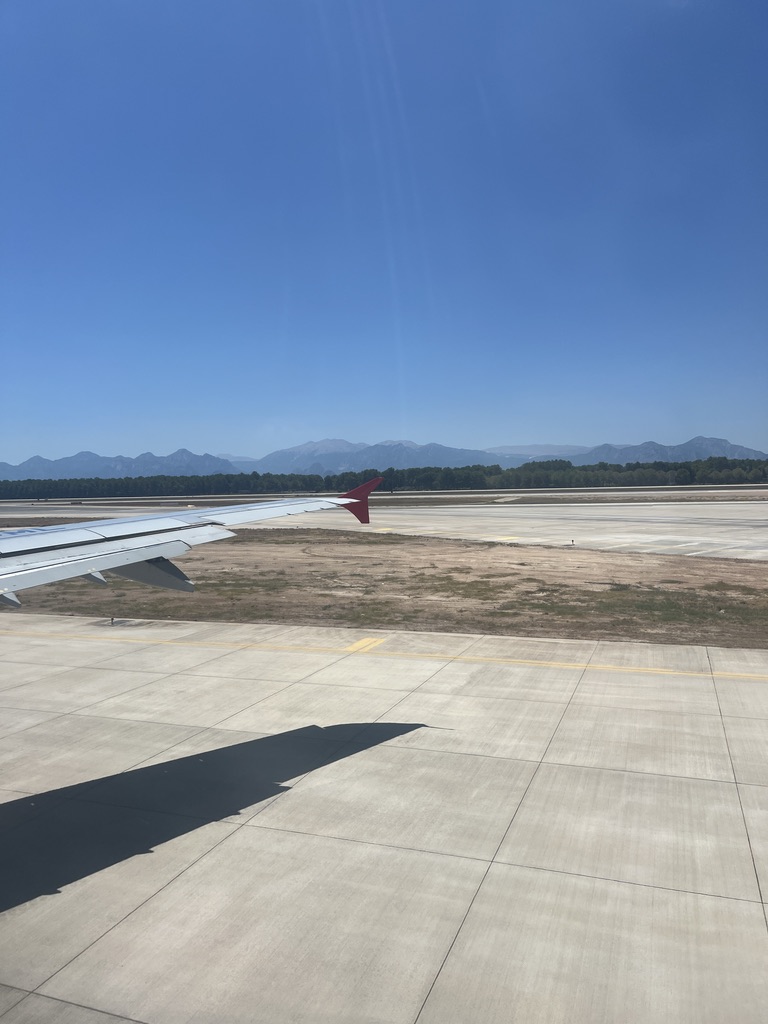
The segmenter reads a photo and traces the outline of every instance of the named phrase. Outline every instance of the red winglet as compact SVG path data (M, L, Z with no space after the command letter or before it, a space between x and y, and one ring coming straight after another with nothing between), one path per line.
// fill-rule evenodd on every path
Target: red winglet
M340 496L341 497L355 500L355 504L343 506L350 512L363 524L367 524L370 522L369 513L368 498L370 494L382 481L384 477L377 477L359 486Z

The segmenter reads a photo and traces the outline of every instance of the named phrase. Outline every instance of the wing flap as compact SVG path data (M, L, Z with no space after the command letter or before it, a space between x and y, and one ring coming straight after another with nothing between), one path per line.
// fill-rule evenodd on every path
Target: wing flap
M186 554L192 546L234 536L231 532L219 526L208 525L189 529L181 533L143 537L123 538L107 541L85 548L69 548L30 552L14 560L13 571L3 572L0 562L0 593L15 592L39 585L127 565L160 557L171 558Z
M136 562L161 557L169 558L184 555L190 547L179 540L146 545L141 549L124 550L110 553L92 554L81 553L80 557L23 568L0 577L0 594L12 593L37 586L83 575L89 575L95 571L111 569Z
M190 592L194 591L194 585L182 571L165 557L158 557L145 561L111 568L110 572L121 577L137 582L168 589Z

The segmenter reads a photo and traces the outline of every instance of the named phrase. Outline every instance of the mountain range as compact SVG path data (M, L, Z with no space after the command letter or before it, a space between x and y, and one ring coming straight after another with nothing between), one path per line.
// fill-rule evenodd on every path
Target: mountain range
M16 466L0 462L0 480L48 479L117 478L162 475L176 476L224 473L230 474L240 472L227 461L209 454L197 455L185 449L181 449L167 456L157 456L150 452L144 453L134 458L123 456L107 457L87 451L53 461L36 455Z
M259 459L244 456L195 454L183 448L167 456L144 453L134 458L123 456L105 457L86 451L56 461L35 456L18 465L0 463L0 480L112 478L162 475L175 476L244 473L286 473L332 475L343 472L393 468L402 469L435 466L453 468L470 465L499 465L503 468L513 468L529 462L563 458L575 465L590 465L602 462L621 464L636 462L685 462L714 457L768 460L768 454L720 439L698 436L682 444L668 446L651 441L638 445L602 445L592 448L574 445L510 445L480 450L449 447L434 443L421 445L405 440L390 440L371 445L338 439L327 439L273 452Z
M470 465L499 465L503 468L514 468L532 461L543 461L560 458L569 460L573 465L591 465L602 461L617 464L660 461L683 462L715 456L724 456L729 458L766 459L768 454L734 444L724 439L699 437L682 444L669 446L650 441L639 445L603 445L592 448L572 445L512 445L481 450L446 447L438 444L418 445L410 441L384 441L374 445L355 444L342 440L328 439L274 452L260 459L247 459L232 455L222 456L243 472L299 473L327 475L350 471L392 468L402 469L432 466L455 468Z

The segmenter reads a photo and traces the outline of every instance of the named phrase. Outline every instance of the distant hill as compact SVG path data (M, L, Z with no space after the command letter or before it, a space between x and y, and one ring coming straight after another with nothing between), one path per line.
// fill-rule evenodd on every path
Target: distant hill
M328 475L372 468L383 470L387 468L404 469L432 466L453 468L470 465L499 465L503 468L515 468L528 462L563 458L575 465L591 465L602 461L612 463L667 461L682 462L716 456L763 459L768 458L764 453L733 444L723 439L698 437L683 444L667 446L652 442L639 445L603 445L593 448L571 445L511 445L482 450L447 447L436 443L421 445L405 440L390 440L371 445L328 439L274 452L260 459L243 461L232 459L246 472L298 473Z
M451 467L501 464L504 468L519 466L529 460L525 455L498 455L489 451L448 447L436 443L420 445L408 440L388 440L371 445L326 439L274 452L254 462L250 471L280 473L299 473L329 475L372 468L384 469L389 468L406 469L428 466Z
M306 474L333 475L349 471L358 472L368 469L409 469L427 467L455 468L471 465L499 465L503 468L514 468L528 463L562 458L579 467L604 462L612 464L695 461L713 456L735 459L768 459L766 453L730 443L726 439L699 437L682 444L669 446L650 441L639 445L602 445L597 447L544 445L505 446L486 450L455 448L434 443L421 445L405 440L390 440L371 445L338 439L327 439L273 452L264 457L197 455L183 448L165 457L147 453L134 458L122 456L104 457L88 451L54 461L36 456L16 466L0 462L0 479L13 480L36 479L116 478L160 475L177 476L243 473Z
M195 475L230 474L238 471L230 462L209 454L197 455L185 449L180 449L168 456L157 456L150 452L144 453L134 458L123 456L108 457L85 451L69 457L53 460L35 456L16 466L0 462L0 479L13 480L36 479L118 478L161 475L176 476Z
M484 450L492 454L521 456L527 458L538 456L545 458L568 458L572 455L580 454L590 450L589 446L565 445L555 445L532 444L528 445L515 445L490 448Z
M370 448L368 444L348 442L342 439L326 439L316 442L308 442L298 446L273 452L259 459L244 459L239 457L231 460L242 472L277 473L319 473L323 475L345 471L354 467L345 463L359 451ZM340 470L324 467L344 464L344 469ZM367 463L359 468L367 468L371 464Z
M674 462L685 462L705 459L711 457L724 457L734 459L767 459L768 455L760 451L733 444L725 439L698 436L682 444L669 446L650 441L638 445L618 446L607 444L593 448L581 454L564 456L577 466L592 465L602 462L622 465L635 462L646 463L657 461Z

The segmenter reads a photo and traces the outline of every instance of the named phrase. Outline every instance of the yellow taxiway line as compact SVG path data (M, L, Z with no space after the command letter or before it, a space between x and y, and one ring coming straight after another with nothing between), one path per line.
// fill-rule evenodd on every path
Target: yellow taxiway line
M361 653L370 651L373 648L385 642L387 638L383 637L384 638L364 638L344 648L345 651L351 653Z
M0 636L33 639L61 639L115 643L191 647L263 650L272 652L352 654L383 658L402 658L467 663L521 666L537 668L554 668L603 671L618 673L660 675L698 679L708 679L714 677L740 679L768 682L768 673L746 673L717 671L707 672L689 671L661 668L528 659L521 659L464 654L457 655L407 651L383 651L375 649L390 637L364 638L344 648L315 645L272 644L267 641L251 643L176 639L145 639L134 637L7 630L0 629Z

